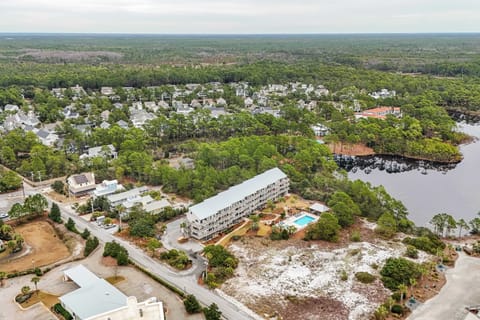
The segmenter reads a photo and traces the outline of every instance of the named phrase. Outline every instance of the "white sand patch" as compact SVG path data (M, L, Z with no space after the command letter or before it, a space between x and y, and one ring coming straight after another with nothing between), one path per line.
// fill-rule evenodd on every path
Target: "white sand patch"
M375 244L364 242L354 243L345 248L328 251L324 251L316 245L305 248L290 247L283 249L279 249L271 247L263 247L260 253L258 247L250 249L243 245L238 243L231 245L230 249L240 260L239 266L236 271L236 277L229 280L223 285L223 290L245 304L255 304L255 299L276 296L318 297L325 296L342 302L349 311L349 319L355 320L368 318L380 304L382 295L386 297L389 293L378 281L369 286L358 283L355 279L355 272L368 272L380 277L379 272L386 259L393 257L403 256L406 246L397 242L379 241ZM419 258L417 262L423 261L429 258L427 254L419 252ZM342 272L347 274L348 280L341 279ZM368 295L368 290L376 292ZM360 291L367 290L365 294Z

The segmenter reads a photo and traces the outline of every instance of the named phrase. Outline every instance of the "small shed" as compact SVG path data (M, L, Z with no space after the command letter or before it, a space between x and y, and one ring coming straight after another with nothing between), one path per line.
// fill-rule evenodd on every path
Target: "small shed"
M313 203L309 208L311 213L313 213L319 215L325 212L331 211L330 210L330 208L325 205L321 203Z

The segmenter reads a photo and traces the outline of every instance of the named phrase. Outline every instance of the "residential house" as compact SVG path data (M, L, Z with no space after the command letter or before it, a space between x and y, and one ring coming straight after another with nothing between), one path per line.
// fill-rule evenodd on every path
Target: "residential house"
M368 95L375 99L379 99L392 98L396 96L396 92L395 90L381 89L380 91L374 92Z
M314 132L315 136L319 136L321 137L326 136L330 132L329 128L322 124L317 124L312 126L311 127L311 128Z
M55 96L57 98L63 98L63 94L66 89L67 88L54 88L51 90L51 94Z
M162 101L159 102L158 105L160 108L165 109L169 109L169 107L170 107L168 103L162 100Z
M100 91L102 95L106 96L110 96L114 94L114 91L112 87L101 87L101 91Z
M227 105L227 101L223 98L218 98L216 101L216 105L219 106L225 106Z
M8 104L4 106L4 111L7 112L15 113L19 111L19 109L18 105Z
M220 116L224 116L228 114L225 109L226 108L220 107L214 107L206 109L210 111L212 117L215 118L219 118Z
M90 135L92 130L91 126L87 124L78 124L80 125L76 125L75 128L77 130L81 133L85 135Z
M130 199L134 199L140 196L149 190L148 189L147 187L138 187L140 188L136 188L120 193L112 194L107 196L107 200L111 207L113 208L125 202Z
M220 233L238 223L257 209L264 207L269 200L276 200L287 194L289 187L289 179L280 169L274 168L230 188L204 201L189 208L186 216L188 224L189 233L193 238L201 240L207 240L216 236Z
M116 159L117 157L117 153L115 147L111 144L107 145L94 147L87 149L87 152L81 155L80 154L80 159L92 158L97 157L106 157L112 159Z
M177 170L181 168L190 169L194 169L195 167L194 160L190 158L186 157L184 158L182 158L177 161L176 161L171 164L173 168L177 169Z
M67 119L75 119L79 118L80 115L76 111L74 106L72 105L68 105L70 106L66 106L63 110L63 114L66 120Z
M163 304L155 298L151 298L138 304L136 297L127 297L114 286L105 280L98 277L88 269L82 265L78 265L64 271L64 280L74 282L79 288L58 298L62 306L66 310L72 315L74 319L83 320L134 320L138 319L153 320L164 320Z
M358 119L365 118L369 118L386 119L387 114L388 115L392 115L397 117L401 117L402 116L400 107L391 107L381 106L383 107L379 107L362 111L362 112L355 113L355 118Z
M321 85L317 86L317 87L314 92L317 96L324 96L329 94L329 90L322 85Z
M249 106L253 105L254 102L252 98L248 97L244 99L244 103L245 107L251 107Z
M122 109L123 108L123 104L121 103L117 103L119 102L113 104L113 106L117 109Z
M39 129L41 130L32 130L37 136L43 145L51 147L55 145L55 143L59 140L59 136L53 132L48 131L50 130L43 129Z
M145 109L152 112L157 112L159 108L156 103L155 101L146 101L148 102L144 102Z
M122 206L126 208L128 213L133 207L138 206L142 209L151 214L158 214L164 209L172 206L166 199L155 200L149 195L141 196L139 195L129 199L122 203Z
M96 189L95 178L93 172L86 172L88 173L83 173L70 176L67 180L68 188L70 194L76 197L80 196L85 195Z
M70 88L75 96L78 97L80 97L86 95L86 93L84 89L82 88L84 87L82 87L77 84L75 87L72 87Z
M132 110L131 114L130 119L134 127L138 128L142 128L145 124L147 121L155 119L156 117L155 115L151 113L144 110Z
M185 116L194 111L195 110L187 105L183 105L182 103L182 105L177 107L176 109L176 113L179 114L185 115Z
M105 129L109 129L111 125L107 122L106 121L102 121L102 122L99 126L100 128Z
M95 197L106 196L115 193L124 189L124 188L120 183L119 185L117 180L104 180L101 184L97 185L97 186L93 193Z
M103 121L108 121L110 115L110 111L108 110L104 110L104 111L100 113L100 116Z
M124 129L128 129L129 126L128 123L123 120L120 120L115 123L121 128Z

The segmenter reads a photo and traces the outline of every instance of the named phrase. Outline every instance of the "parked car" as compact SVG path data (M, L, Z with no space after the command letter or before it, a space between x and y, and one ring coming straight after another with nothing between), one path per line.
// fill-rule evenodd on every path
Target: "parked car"
M0 219L5 219L9 217L8 213L0 213Z

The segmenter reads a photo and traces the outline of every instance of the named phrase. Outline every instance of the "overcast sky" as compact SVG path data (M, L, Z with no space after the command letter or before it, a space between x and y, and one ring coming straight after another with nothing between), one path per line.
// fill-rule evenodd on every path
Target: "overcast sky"
M474 0L292 0L127 0L0 0L0 32L47 32L102 33L215 33L375 33L408 32L480 32L480 0Z

